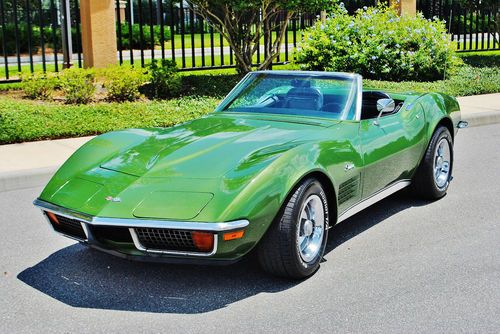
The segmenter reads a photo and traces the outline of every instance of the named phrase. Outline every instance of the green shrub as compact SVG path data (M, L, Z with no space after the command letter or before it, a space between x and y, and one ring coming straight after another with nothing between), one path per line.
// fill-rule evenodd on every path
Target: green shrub
M137 100L140 96L139 88L144 85L147 79L143 69L137 69L129 65L123 65L121 66L116 66L106 69L104 76L104 87L106 88L109 99L115 101L132 101Z
M383 6L358 10L354 16L350 16L341 5L324 23L318 22L305 32L304 38L297 53L297 61L304 69L315 70L354 72L361 74L366 78L395 81L411 80L418 81L429 81L443 78L445 71L449 68L453 58L453 49L443 21L436 20L427 20L420 14L414 17L410 16L399 17L394 9Z
M94 96L95 90L94 82L95 80L95 74L91 69L71 68L65 70L59 75L60 81L59 80L60 88L64 94L66 99L66 103L73 104L84 104L90 102Z
M42 29L36 25L32 25L30 32L26 23L19 23L17 32L18 36L18 45L16 45L15 32L15 25L12 23L5 23L5 48L7 55L15 55L18 47L20 53L29 53L30 47L33 54L37 54L41 47L41 41ZM53 50L57 44L57 51L62 52L61 31L59 27L55 29L54 34L51 27L47 26L43 26L43 35L45 43L45 48L52 48ZM73 52L81 52L81 48L78 42L81 38L77 33L76 27L71 29L73 45ZM3 46L3 34L0 32L0 46ZM28 37L31 33L31 46L29 44L30 39ZM56 45L53 42L56 41Z
M194 74L183 72L182 75L182 94L184 95L209 96L222 98L226 96L238 82L242 79L242 75L236 74L219 74L214 71L208 71L209 75L199 71L198 73Z
M182 83L175 61L164 59L161 60L153 60L147 68L150 76L150 81L146 91L149 96L153 98L166 98L178 96L181 93Z
M0 46L3 46L5 44L5 48L4 52L8 55L14 55L18 47L21 53L28 52L29 48L29 32L31 35L31 41L35 41L35 44L40 40L40 28L37 26L32 26L31 32L30 32L26 23L19 23L17 32L18 36L18 45L16 45L15 34L15 27L14 23L6 23L3 28L5 33L5 42L3 41L4 34L0 32ZM33 44L31 46L32 53L36 54L38 52L39 46ZM44 31L44 34L47 35L47 31Z
M141 48L141 43L140 39L141 37L140 28L140 24L132 24L132 41L130 41L129 27L129 23L121 23L121 39L122 49L130 49L130 47L137 49ZM143 35L142 48L151 48L157 45L161 45L161 29L159 25L153 25L153 44L151 44L151 31L149 25L143 25ZM165 41L169 40L171 36L169 27L164 27L164 32L163 36ZM118 30L118 24L117 26L117 32Z
M62 52L62 33L59 27L56 28L53 35L52 29L48 27L44 27L44 35L46 43L47 43L45 47L48 47L54 50L57 45L57 52ZM73 27L71 28L72 50L75 54L76 53L82 52L81 45L81 35L77 33L77 29ZM36 42L39 40L35 40L35 44Z
M39 72L22 77L22 82L21 86L24 93L27 98L34 99L39 99L46 100L51 98L54 90L56 86L56 78L54 74L50 74Z
M495 67L500 68L500 51L481 51L479 52L466 52L458 53L457 55L464 63L473 67Z

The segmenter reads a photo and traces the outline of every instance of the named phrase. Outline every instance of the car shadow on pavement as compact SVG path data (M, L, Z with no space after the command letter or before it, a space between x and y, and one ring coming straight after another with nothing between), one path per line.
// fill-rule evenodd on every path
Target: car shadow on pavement
M293 287L302 282L274 278L261 271L254 260L247 258L233 265L220 267L210 266L172 265L129 261L89 249L79 244L75 244L58 251L34 266L24 270L17 277L20 281L61 302L74 307L146 312L191 314L209 312L261 293L276 293ZM330 252L336 247L396 213L411 207L422 205L426 203L417 201L400 192L331 229L326 252ZM323 265L336 265L333 263Z
M388 218L404 210L414 207L427 205L431 202L415 198L410 189L406 188L373 205L357 214L334 226L329 231L329 237L325 252L327 254L334 249L345 242L367 230Z

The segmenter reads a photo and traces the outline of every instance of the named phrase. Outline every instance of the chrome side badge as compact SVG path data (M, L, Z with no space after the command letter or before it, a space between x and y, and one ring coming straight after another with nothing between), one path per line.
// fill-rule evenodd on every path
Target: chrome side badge
M345 172L349 171L355 168L355 167L353 163L350 163L346 164L344 168Z
M117 197L108 196L104 199L111 202L121 202L121 199L118 197Z

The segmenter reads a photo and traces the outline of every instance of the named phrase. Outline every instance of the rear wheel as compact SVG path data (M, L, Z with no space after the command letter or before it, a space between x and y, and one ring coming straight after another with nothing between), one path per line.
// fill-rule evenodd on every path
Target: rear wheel
M300 184L285 204L280 214L261 241L257 250L259 262L264 270L274 275L291 278L303 278L311 275L317 270L324 253L327 239L329 214L327 201L325 193L319 181L311 178L304 181Z
M449 130L443 126L437 128L432 137L424 157L418 169L412 182L413 187L418 195L426 199L434 200L443 197L446 193L452 176L453 158L453 141Z

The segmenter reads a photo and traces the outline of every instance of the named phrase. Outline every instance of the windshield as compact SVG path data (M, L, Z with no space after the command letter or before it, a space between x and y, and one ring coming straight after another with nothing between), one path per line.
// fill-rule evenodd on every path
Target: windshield
M356 108L359 76L343 74L323 74L303 72L255 72L246 76L235 88L215 111L256 113L281 114L329 118L336 119L354 119Z

